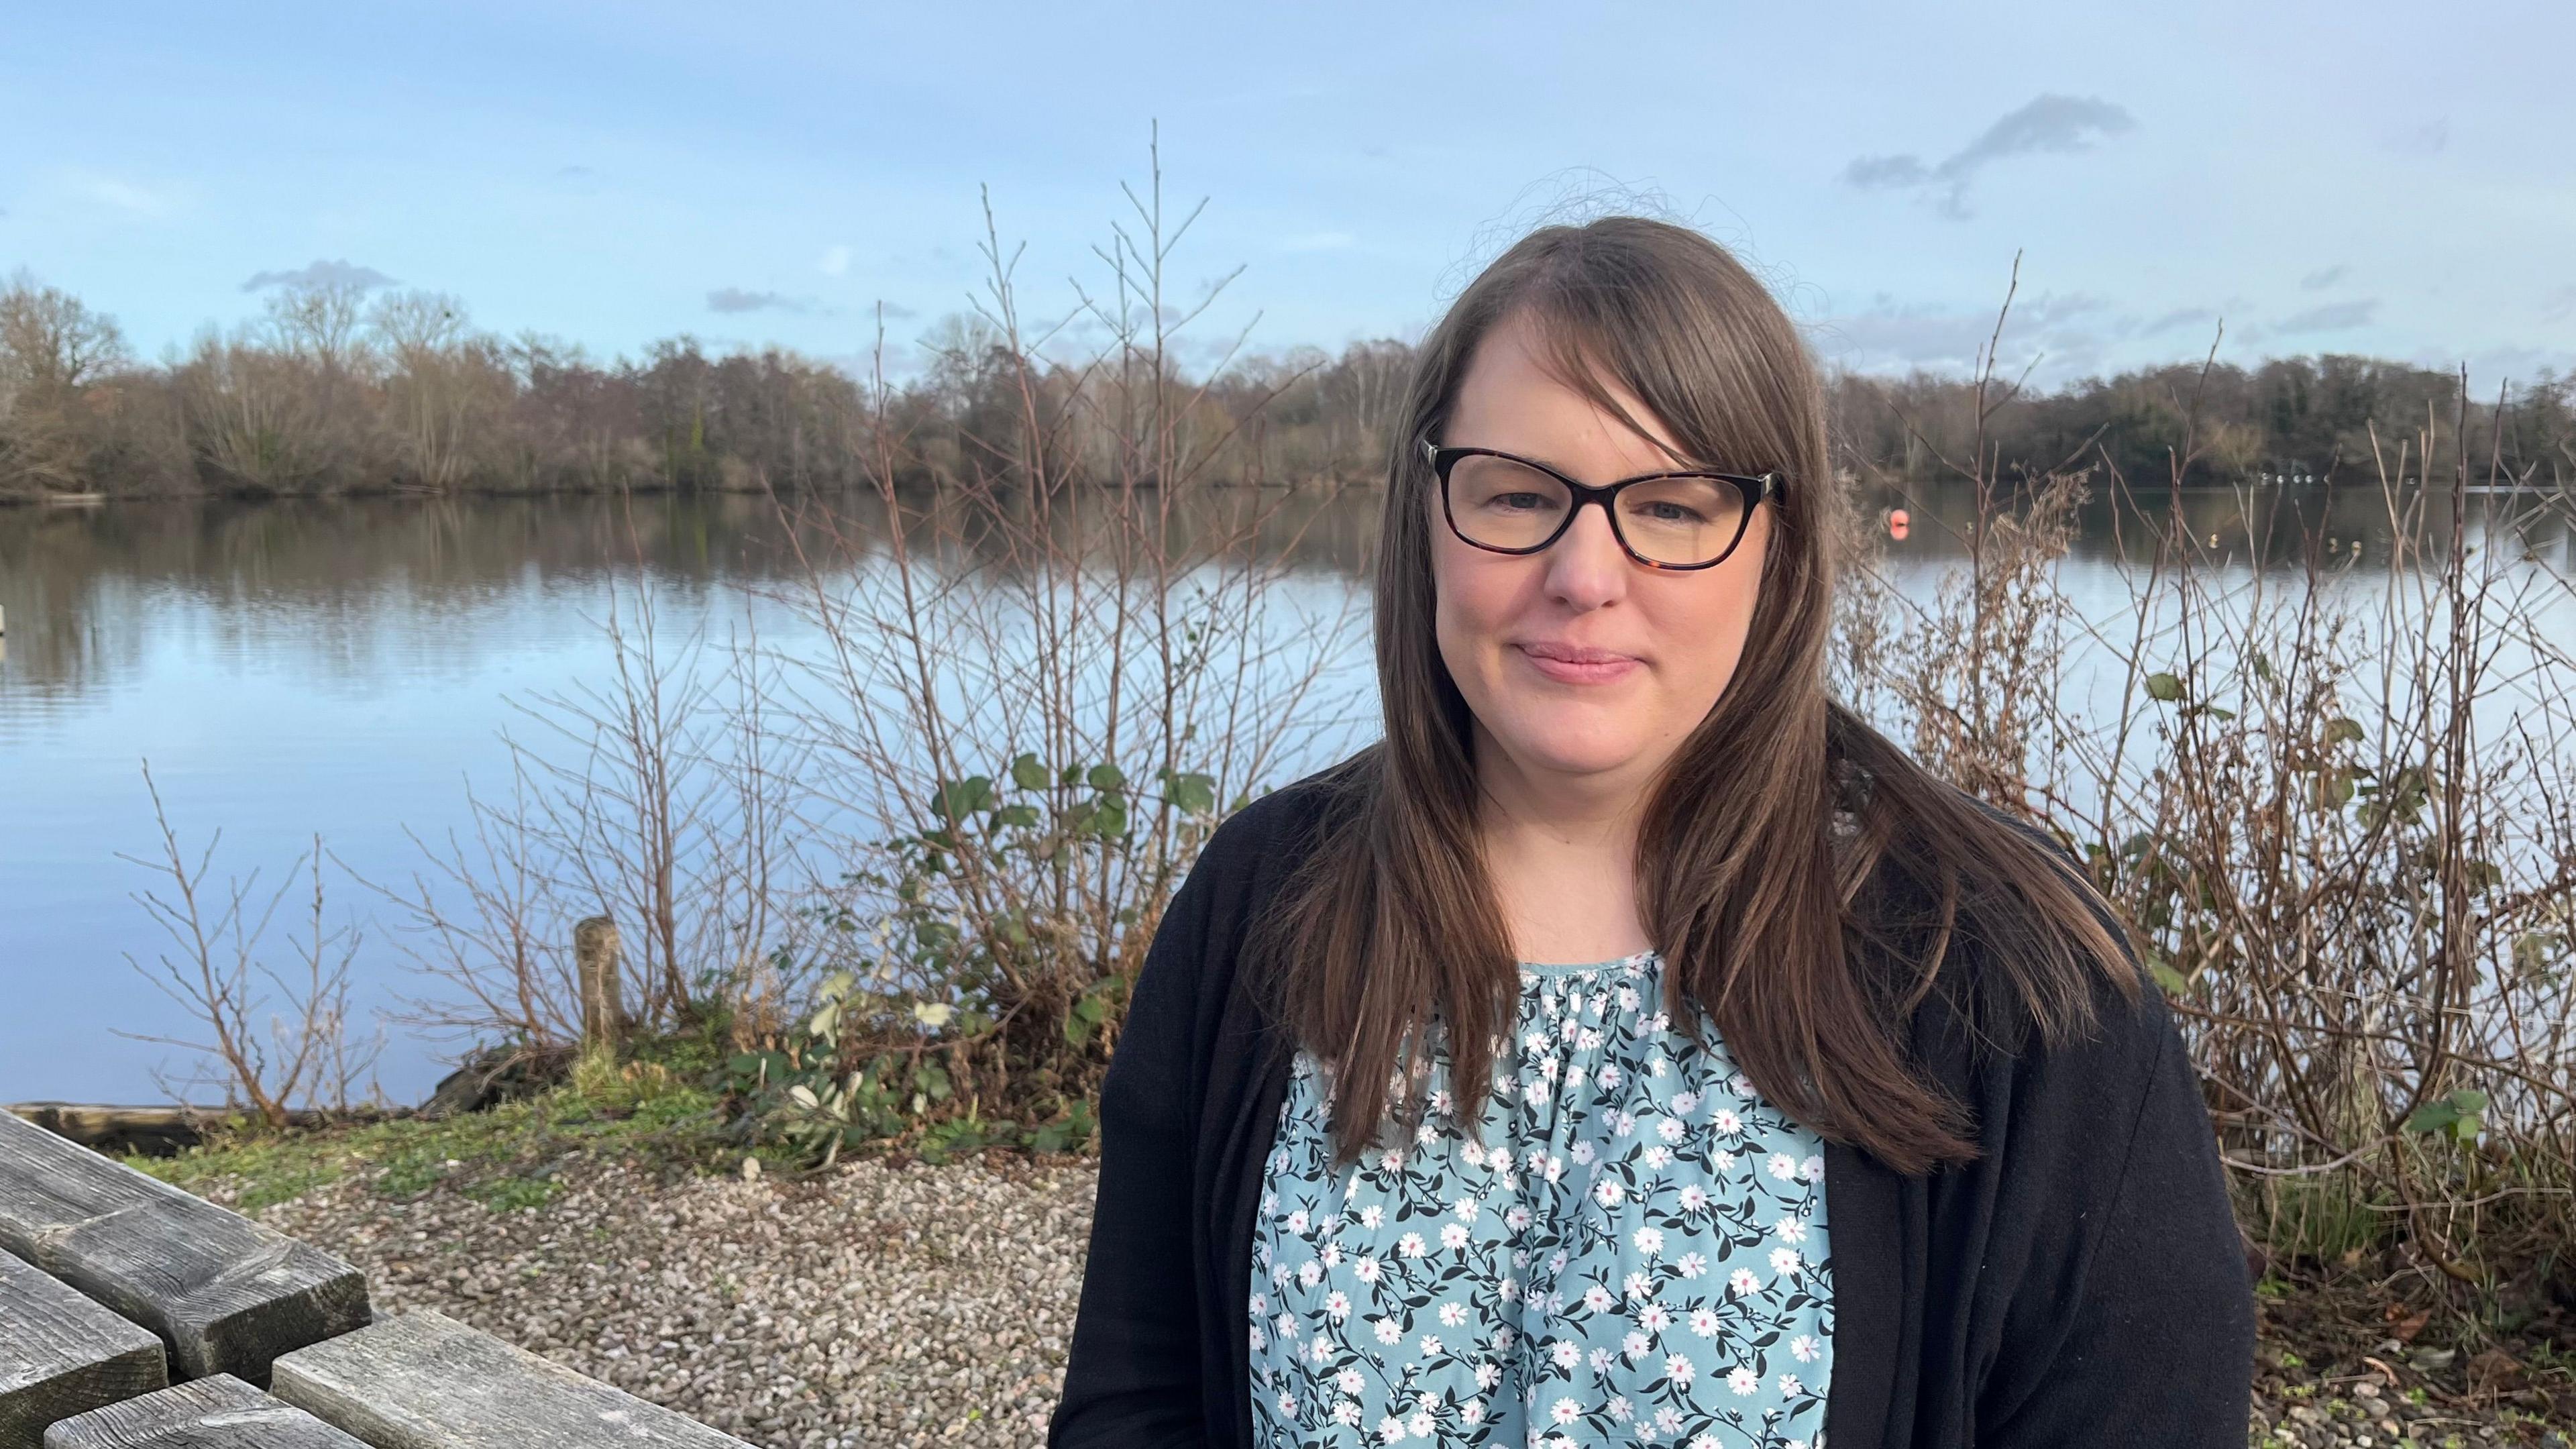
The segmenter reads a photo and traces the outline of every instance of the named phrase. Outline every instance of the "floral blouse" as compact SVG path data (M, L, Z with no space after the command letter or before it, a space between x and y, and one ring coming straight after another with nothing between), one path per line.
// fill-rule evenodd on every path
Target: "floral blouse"
M1585 966L1523 966L1513 1040L1501 1043L1478 1137L1465 1134L1435 1046L1427 1114L1411 1142L1333 1170L1325 1128L1331 1091L1325 1068L1299 1052L1266 1173L1255 1230L1249 1328L1257 1441L1268 1449L1432 1441L1444 1444L1558 1446L1630 1444L1821 1449L1833 1332L1821 1140L1761 1100L1709 1028L1695 1046L1661 1007L1661 957L1653 953Z

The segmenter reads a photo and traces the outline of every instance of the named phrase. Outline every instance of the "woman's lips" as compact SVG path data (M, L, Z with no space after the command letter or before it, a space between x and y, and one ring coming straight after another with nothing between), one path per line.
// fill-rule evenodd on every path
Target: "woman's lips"
M1559 682L1582 684L1605 683L1622 678L1640 666L1638 658L1606 650L1540 643L1523 643L1514 646L1538 672Z

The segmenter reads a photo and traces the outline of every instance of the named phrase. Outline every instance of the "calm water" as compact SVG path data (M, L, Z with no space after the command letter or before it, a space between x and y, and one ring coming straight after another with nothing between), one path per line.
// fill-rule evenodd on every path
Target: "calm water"
M464 782L506 778L501 731L518 719L508 702L596 676L603 650L593 621L607 609L612 581L651 580L669 625L739 617L759 586L791 573L784 531L766 500L719 498L124 504L92 509L0 509L0 925L0 1099L160 1099L155 1068L186 1068L187 1055L128 1036L188 1036L188 1021L142 972L166 946L132 896L152 879L119 857L158 849L141 767L147 759L182 838L199 848L220 827L217 869L277 876L319 833L335 856L364 875L400 879L419 861L405 828L435 837L464 822ZM1374 528L1374 497L1354 497L1305 532L1304 562L1350 589ZM2288 501L2343 541L2362 539L2365 571L2387 548L2375 498ZM383 1087L396 1100L417 1099L437 1076L449 1044L397 1034L379 1069ZM2124 540L2097 507L2070 576L2081 597L2126 598L2113 570ZM361 1009L391 1008L422 988L378 932L360 954ZM1956 547L1934 518L1919 517L1898 573L1919 585ZM2245 537L2237 499L2215 495L2190 502L2195 531ZM2551 566L2576 573L2576 544L2561 530L2527 540ZM793 652L811 638L774 608L762 620L768 645ZM335 872L336 912L363 902ZM1956 516L1965 500L1944 499L1927 511Z

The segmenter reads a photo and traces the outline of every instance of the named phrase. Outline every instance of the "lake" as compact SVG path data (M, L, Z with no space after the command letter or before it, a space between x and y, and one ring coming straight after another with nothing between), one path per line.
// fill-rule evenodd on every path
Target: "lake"
M216 876L261 871L261 898L318 834L334 858L364 877L400 881L420 864L412 833L434 839L465 823L465 782L507 779L502 730L523 719L510 702L595 678L605 652L596 624L617 588L649 580L667 625L758 615L768 647L792 653L812 641L798 620L755 596L795 572L786 529L763 497L662 495L653 497L129 503L0 512L0 1056L0 1099L166 1100L158 1074L188 1069L188 1053L143 1038L189 1036L189 1021L145 972L167 946L133 895L152 879L124 857L158 851L144 762L191 854L221 830ZM2258 495L2253 512L2318 521L2342 548L2360 541L2359 582L2386 565L2388 522L2375 491L2333 497ZM1324 586L1354 590L1375 526L1375 494L1353 494L1303 533L1301 561ZM2146 545L2094 504L2067 572L2074 597L2110 607L2127 597L2119 569ZM1941 521L1969 515L1958 490L1934 490L1891 559L1900 587L1923 590L1959 548ZM377 927L361 920L360 1009L395 1010L424 989ZM418 1100L458 1044L397 1030L377 1073L391 1101ZM2195 533L2246 538L2245 500L2216 492L2184 502ZM2545 566L2576 575L2576 539L2556 524L2521 541ZM334 915L366 902L334 869ZM2292 550L2282 543L2264 562L2288 568Z

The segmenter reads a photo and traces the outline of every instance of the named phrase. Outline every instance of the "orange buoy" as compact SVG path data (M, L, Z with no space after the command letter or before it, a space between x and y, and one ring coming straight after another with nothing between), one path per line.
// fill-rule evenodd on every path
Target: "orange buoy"
M1900 508L1890 510L1888 517L1888 530L1891 538L1901 541L1906 539L1910 531L1910 516L1907 510Z

